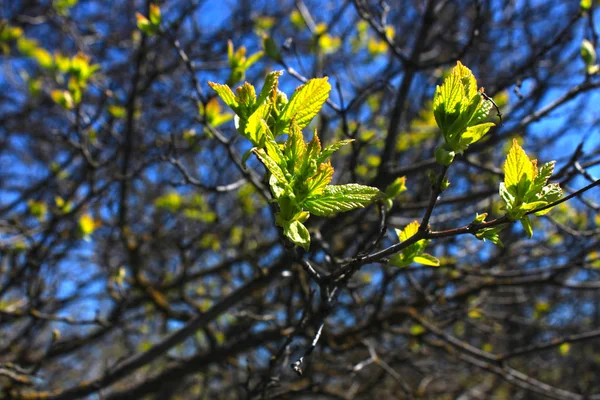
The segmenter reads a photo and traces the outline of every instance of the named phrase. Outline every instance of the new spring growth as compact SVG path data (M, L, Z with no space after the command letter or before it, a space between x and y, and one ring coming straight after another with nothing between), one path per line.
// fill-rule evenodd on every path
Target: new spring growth
M490 122L482 122L487 117L492 106L491 102L485 100L477 88L477 82L471 70L458 62L446 78L441 86L437 86L433 101L433 108L434 116L444 138L444 143L436 149L436 161L440 164L447 166L453 161L455 155L464 152L470 144L474 143L481 139L495 124Z

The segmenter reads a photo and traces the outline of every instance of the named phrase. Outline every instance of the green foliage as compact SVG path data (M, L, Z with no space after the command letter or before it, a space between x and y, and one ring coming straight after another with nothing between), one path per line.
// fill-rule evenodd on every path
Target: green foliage
M229 113L223 113L220 105L217 99L213 98L207 102L206 107L201 103L199 106L199 111L200 115L204 115L208 124L214 127L217 127L233 119L233 115Z
M169 192L155 199L155 206L160 209L165 210L171 213L176 213L181 212L186 218L206 223L213 223L216 219L216 214L212 212L204 197L199 194L194 194L185 198L176 192Z
M48 211L48 209L47 204L42 201L30 200L27 202L30 213L40 221L44 220Z
M392 208L393 204L393 200L402 193L407 190L406 183L406 177L398 177L388 186L384 192L384 202L388 210Z
M60 15L67 16L69 15L69 10L73 7L78 3L78 0L54 0L53 4L52 4L54 8Z
M593 45L589 40L585 39L582 41L581 48L581 56L587 67L595 63L596 59L596 52Z
M600 67L596 64L596 52L593 43L585 39L582 42L580 52L582 59L586 66L586 74L592 74L597 73Z
M84 240L89 240L91 236L94 232L98 225L98 224L93 218L90 214L86 213L81 215L78 221L78 225L79 233Z
M234 47L232 41L228 40L228 59L231 70L230 75L227 81L227 85L233 85L245 79L246 71L262 57L263 53L261 50L246 58L246 49L244 46L240 46L237 50L234 51Z
M481 123L488 115L492 104L484 100L481 94L477 89L477 83L472 71L458 62L441 86L437 86L433 101L433 112L438 126L442 132L445 142L436 152L436 161L443 165L449 165L452 161L455 154L460 154L472 144L481 139L495 123Z
M504 202L508 217L512 220L519 220L530 238L533 234L532 227L527 214L558 200L562 197L562 191L558 184L546 184L554 171L555 161L548 162L537 169L537 160L531 160L515 139L507 157L504 167L505 178L499 189L501 198ZM534 213L539 216L547 213L549 209Z
M276 216L276 223L283 228L284 234L294 243L308 250L310 243L310 235L303 224L310 215L326 216L363 207L380 198L381 192L376 188L357 184L337 185L330 185L334 170L328 160L338 150L353 140L344 140L333 144L323 149L315 131L311 142L305 143L302 131L318 113L327 99L331 88L326 78L313 79L296 89L289 101L285 95L278 90L278 79L283 74L280 70L268 74L265 83L258 96L253 86L247 83L238 88L235 95L229 86L208 82L219 96L236 114L235 121L238 132L253 143L253 149L244 156L244 162L250 154L254 154L266 168L269 174L269 186L274 197L279 206L279 211ZM391 190L392 195L402 192L402 185L399 181ZM282 133L289 134L285 143L278 143L275 138Z
M405 267L414 262L424 265L437 267L440 265L440 261L435 257L424 252L429 242L429 240L422 239L402 249L400 253L394 254L390 259L388 265L399 267ZM413 221L402 230L395 229L401 243L418 233L419 228L419 224L417 221Z
M592 6L593 0L581 0L580 5L581 10L584 11L584 12L589 10Z
M108 111L111 116L115 118L120 119L125 118L126 114L126 108L120 105L114 104L108 106Z
M74 102L75 104L72 94L68 91L54 90L51 92L51 96L54 102L66 109L72 109L74 106Z
M331 90L331 86L327 81L327 77L310 80L305 84L296 89L289 101L283 110L277 125L281 128L281 133L288 133L287 129L292 118L295 118L297 124L300 129L305 128L317 114L329 96Z
M270 58L275 61L281 63L283 60L282 56L276 43L272 37L266 34L262 35L262 43L265 54Z
M477 230L474 234L477 239L484 241L488 240L494 244L502 247L503 245L499 237L499 232L504 229L506 225L499 225L499 226L484 228ZM476 214L476 216L472 222L472 225L478 225L484 223L486 218L488 214L486 212L482 214Z
M152 36L158 34L160 30L161 16L161 12L160 7L152 3L149 8L149 16L147 17L139 13L136 13L137 25L140 30L148 36Z

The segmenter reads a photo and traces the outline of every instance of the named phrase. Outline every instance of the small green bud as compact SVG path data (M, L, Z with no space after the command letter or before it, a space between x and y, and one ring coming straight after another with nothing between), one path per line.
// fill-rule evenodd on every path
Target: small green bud
M582 11L587 11L591 8L592 4L592 0L581 0L580 5Z
M267 56L277 62L281 62L282 60L282 56L273 38L265 34L262 38L262 42L264 50Z
M445 166L449 166L453 161L455 156L455 152L446 148L445 145L440 145L436 150L435 155L436 161L437 163Z
M594 64L596 60L596 52L592 43L586 39L582 41L580 53L581 51L581 56L584 62L588 67Z

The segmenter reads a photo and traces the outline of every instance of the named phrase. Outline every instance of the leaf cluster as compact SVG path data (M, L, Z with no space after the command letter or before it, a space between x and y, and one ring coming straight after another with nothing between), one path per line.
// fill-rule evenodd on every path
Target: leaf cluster
M356 184L330 185L334 171L329 159L333 153L353 140L343 140L322 149L316 130L310 142L305 142L302 131L318 113L327 99L331 88L326 78L312 79L295 90L288 102L287 96L278 90L278 80L283 72L275 71L267 75L264 86L257 97L254 87L247 83L238 88L235 95L228 86L210 82L209 84L221 98L236 114L235 121L238 132L252 142L254 148L246 154L245 159L252 153L260 160L269 172L269 185L275 200L280 207L276 217L276 223L283 228L284 234L294 243L308 250L310 243L310 235L304 224L311 214L319 216L326 216L366 206L380 197L380 191L376 188ZM282 134L289 135L284 143L277 142L275 138Z
M527 214L556 201L562 197L562 190L558 184L546 184L554 172L555 161L548 162L537 168L537 160L531 160L515 139L504 164L505 177L499 188L500 197L504 201L508 217L512 220L519 220L530 238L533 234L532 226ZM534 213L539 216L548 213L550 208Z
M399 267L405 267L414 262L424 265L436 267L440 265L440 261L436 257L424 252L430 240L422 239L402 249L400 253L394 254L389 260L388 265ZM406 241L417 233L419 229L419 224L417 221L413 221L402 230L396 229L396 233L401 243Z
M162 17L160 7L152 3L149 7L149 16L147 17L139 13L136 13L137 25L140 30L147 35L150 36L158 34L160 30L160 25Z
M240 46L236 51L231 40L228 40L228 60L231 70L230 75L227 81L227 85L232 85L245 79L246 71L263 56L263 50L246 57L247 50L244 46Z
M482 138L494 124L490 122L482 122L488 115L491 108L491 102L484 100L481 93L477 88L477 82L471 70L458 61L457 64L446 78L441 86L437 86L433 100L433 110L436 121L443 135L445 143L436 150L436 160L443 165L449 165L453 160L455 154L462 154L469 146Z

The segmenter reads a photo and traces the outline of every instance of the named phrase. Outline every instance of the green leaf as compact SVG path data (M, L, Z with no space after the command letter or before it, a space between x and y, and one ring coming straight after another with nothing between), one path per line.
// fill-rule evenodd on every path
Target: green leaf
M581 0L580 5L580 6L583 11L587 11L591 8L593 0Z
M408 266L413 261L405 259L402 253L398 253L393 255L389 258L388 265L390 266L402 268Z
M449 143L458 142L461 135L467 127L471 125L470 122L473 118L476 112L482 103L482 97L477 91L470 97L464 97L461 106L460 112L456 119L445 132L446 138ZM466 104L466 107L463 105Z
M386 189L385 191L385 195L389 198L394 198L396 197L403 192L407 190L405 183L406 183L406 178L405 176L403 177L399 177L394 180Z
M257 62L263 55L264 54L263 51L259 51L255 53L247 58L242 67L243 67L244 70L246 70L251 66Z
M295 119L292 119L289 130L289 135L284 147L284 154L288 164L288 171L293 172L291 171L299 172L302 165L303 157L306 150L306 146L301 129L296 122Z
M547 182L552 175L555 167L555 161L551 161L542 165L539 169L536 176L525 197L525 201L530 201L536 198L541 191L546 186Z
M495 124L490 122L491 123L484 123L469 127L466 130L461 136L459 142L459 149L466 150L469 145L474 143L478 141L488 132L491 127L495 126Z
M470 70L458 61L456 66L452 70L441 86L437 87L434 95L433 106L434 116L438 125L445 136L456 134L450 130L453 124L461 117L463 127L453 126L453 131L462 131L471 118L476 110L476 104L482 100L475 97L478 96L475 77ZM464 116L467 109L470 115Z
M327 216L339 212L343 212L364 207L379 198L380 192L377 188L356 184L348 184L346 185L335 185L327 186L321 195L316 197L310 198L304 202L304 207L313 214L320 216Z
M280 167L271 157L266 154L265 150L253 148L253 152L265 166L270 173L275 177L278 182L285 186L290 185L283 171Z
M480 214L476 213L476 217L473 219L472 223L475 224L480 224L484 222L488 214L486 213Z
M293 243L302 247L307 251L309 250L310 242L310 235L306 227L298 220L295 220L284 224L284 232L285 236L289 238Z
M594 65L594 64L596 60L596 52L594 47L592 43L586 39L585 38L582 42L580 52L582 58L587 67Z
M234 93L232 91L229 86L216 83L212 82L208 82L208 85L216 92L226 105L230 107L232 110L237 111L239 104Z
M268 155L279 165L283 168L285 164L285 158L280 146L276 141L273 134L265 120L261 120L261 134L265 139L265 148Z
M155 35L158 31L158 27L155 25L147 18L141 14L136 12L137 27L144 33L149 36Z
M445 166L449 166L453 161L457 153L453 150L448 148L450 146L445 143L436 148L435 155L436 162L441 165Z
M439 266L439 261L434 257L428 254L423 253L429 242L429 240L422 239L402 249L402 252L391 257L388 264L397 267L403 267L409 265L413 262L417 262L421 264L435 266ZM401 243L409 239L418 233L420 225L418 221L413 221L407 225L404 229L394 229ZM417 259L420 255L422 258Z
M96 222L90 214L86 213L81 215L78 222L79 231L84 239L88 239L92 235L96 228Z
M533 201L535 202L528 203L524 203L519 206L519 210L524 213L543 207L548 203L544 201Z
M529 238L532 238L533 234L533 231L531 223L528 216L525 216L521 218L520 221L523 227Z
M424 265L437 267L440 266L440 261L435 257L431 255L426 253L421 253L423 254L416 255L413 259L414 262Z
M503 182L501 182L499 186L499 193L502 200L503 200L505 204L505 208L509 211L513 209L515 202L515 198L508 190Z
M272 105L268 103L264 103L255 110L250 116L245 124L243 132L244 136L250 140L254 146L260 146L264 138L265 132L265 127L262 123L268 118L271 112ZM267 125L266 129L268 129Z
M334 171L334 170L330 163L324 163L319 166L315 175L307 180L306 184L308 192L307 197L316 197L322 194L326 187L331 181Z
M155 4L150 4L149 9L149 19L151 23L155 26L159 26L161 22L161 11L159 6Z
M499 238L499 232L506 226L504 225L494 227L482 229L475 233L476 238L480 240L484 241L488 240L494 244L499 246L503 246L503 245Z
M553 203L560 199L563 195L562 190L558 184L551 184L544 187L541 192L539 196L540 200L548 204ZM540 216L549 212L552 208L547 209L534 214Z
M416 234L417 233L420 226L418 222L419 221L414 221L410 223L402 230L396 229L396 232L401 243L405 241Z
M283 129L283 133L287 133L289 128L288 124L291 119L295 118L298 125L301 129L308 125L312 119L316 116L329 96L331 86L327 81L328 77L311 79L305 84L296 89L283 111L280 117L280 121Z
M329 159L333 153L334 153L347 144L348 144L354 141L354 139L350 139L346 140L343 140L326 147L323 150L316 159L316 162L319 164Z
M283 74L283 71L271 71L266 77L265 82L257 99L255 104L260 105L264 104L272 93L274 89L277 90L279 77Z
M277 178L273 175L271 175L269 179L269 185L273 194L276 200L277 199L278 199L285 194L285 185L279 182ZM281 208L281 203L280 206Z
M253 112L256 108L256 94L254 86L246 82L241 86L236 89L237 96L236 98L239 104L239 110L238 115L243 118L248 118Z
M282 56L277 45L272 37L267 35L263 35L262 40L263 47L266 55L270 58L277 62L281 63L283 60Z
M481 103L477 110L475 112L472 118L469 123L470 127L478 124L487 118L493 105L492 102L484 99Z
M535 177L534 165L515 138L513 141L513 145L510 150L505 163L504 166L505 177L504 182L509 192L515 196L517 201L519 201L523 199Z

